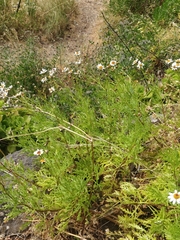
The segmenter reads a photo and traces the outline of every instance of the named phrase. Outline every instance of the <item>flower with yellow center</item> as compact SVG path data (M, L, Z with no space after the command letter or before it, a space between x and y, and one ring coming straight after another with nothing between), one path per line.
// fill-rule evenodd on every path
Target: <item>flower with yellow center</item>
M34 153L34 155L39 156L43 154L44 153L43 149L37 149Z
M164 61L166 62L164 63L169 64L173 62L173 60L172 59L168 59Z
M176 67L179 68L180 68L180 59L178 59L174 62L176 62Z
M172 71L173 70L177 70L177 63L175 62L173 62L171 66Z
M104 70L105 69L103 65L102 64L98 64L97 67L98 70Z
M77 56L81 55L81 51L75 51L74 55Z
M112 60L110 62L110 66L116 66L117 62L118 61Z
M169 193L169 197L168 195L169 202L172 202L172 204L177 204L175 203L180 204L180 191L179 193L176 189L174 192L175 193Z
M138 61L137 68L139 69L143 68L144 64L140 61Z

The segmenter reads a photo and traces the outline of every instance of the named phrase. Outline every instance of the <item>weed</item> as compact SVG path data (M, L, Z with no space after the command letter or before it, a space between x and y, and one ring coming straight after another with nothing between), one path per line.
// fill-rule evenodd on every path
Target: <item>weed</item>
M76 62L61 69L57 69L53 64L40 60L36 56L32 46L21 55L16 65L12 66L7 64L1 73L2 81L0 91L1 101L0 124L1 142L9 140L13 141L9 148L13 153L13 146L20 148L27 155L34 157L33 164L26 166L20 156L16 161L4 158L0 163L1 173L0 177L1 203L3 208L10 210L8 217L12 218L24 212L30 222L35 222L39 231L43 231L46 237L71 239L75 238L108 239L161 239L178 240L179 234L179 188L180 180L178 175L180 166L179 138L180 134L179 129L179 53L177 47L173 48L173 42L159 41L159 28L162 35L162 26L158 25L148 16L131 15L128 20L124 20L115 28L104 15L109 30L105 38L104 44L92 61L82 59L80 51L76 51ZM17 79L23 87L20 95L17 83Z

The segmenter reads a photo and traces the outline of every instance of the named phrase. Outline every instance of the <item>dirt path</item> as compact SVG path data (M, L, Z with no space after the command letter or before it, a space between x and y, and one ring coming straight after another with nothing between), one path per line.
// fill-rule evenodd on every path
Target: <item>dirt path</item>
M101 44L101 34L103 30L105 24L104 24L101 12L105 10L106 6L107 0L75 0L77 5L77 16L72 20L70 25L68 29L65 34L64 38L60 42L49 44L42 44L41 52L51 58L55 54L57 53L57 48L59 48L61 57L59 57L59 65L67 65L75 60L74 51L81 51L83 56L91 54L93 50L95 50L97 46Z
M65 56L70 54L71 52L74 53L74 50L80 50L85 54L91 53L92 50L95 49L96 45L101 43L100 34L101 36L102 30L104 25L101 13L105 8L105 1L103 0L77 0L77 1L79 12L77 19L75 19L71 29L70 34L66 34L64 43Z

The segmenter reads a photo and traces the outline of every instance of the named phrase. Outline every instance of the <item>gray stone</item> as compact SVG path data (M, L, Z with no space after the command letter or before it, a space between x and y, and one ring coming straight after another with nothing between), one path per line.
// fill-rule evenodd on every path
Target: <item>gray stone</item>
M21 227L23 223L22 218L22 214L16 218L8 221L4 221L7 215L7 210L6 212L0 209L0 240L3 239L5 239L5 237L10 235L20 233L21 231ZM8 154L8 155L1 159L0 160L1 162L10 161L14 162L16 164L22 163L25 168L25 169L30 168L30 169L35 168L35 162L36 156L30 156L22 150L20 150L13 153ZM0 172L1 178L3 174L8 174L9 176L7 179L6 185L7 184L12 180L10 180L12 175L10 171L2 170ZM0 207L1 209L1 205Z
M22 162L24 166L29 168L33 168L34 164L34 160L36 159L36 156L29 156L28 153L27 153L22 150L18 150L20 151L17 151L13 153L11 153L6 156L2 159L0 160L2 161L6 160L15 161L13 162L17 164L21 162L21 164Z

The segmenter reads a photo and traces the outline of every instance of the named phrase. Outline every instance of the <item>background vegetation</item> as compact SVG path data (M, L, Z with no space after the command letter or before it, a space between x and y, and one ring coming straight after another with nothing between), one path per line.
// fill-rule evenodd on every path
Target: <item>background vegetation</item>
M37 232L43 233L44 239L104 239L179 240L180 209L177 201L173 205L169 200L168 195L176 190L179 192L180 148L180 107L179 103L180 85L179 18L180 3L172 0L158 1L135 1L125 1L111 0L109 13L104 15L104 21L108 24L102 48L93 56L93 60L83 59L81 64L72 64L62 69L56 69L54 65L56 61L46 62L37 55L32 41L29 43L16 64L5 62L1 74L0 128L2 151L12 152L19 148L28 155L36 157L30 168L5 159L0 162L0 168L3 174L0 175L1 193L0 201L4 209L10 210L8 218L13 218L21 213L25 213L29 221L37 226ZM177 193L175 201L180 198L179 193ZM78 52L77 61L81 57Z

